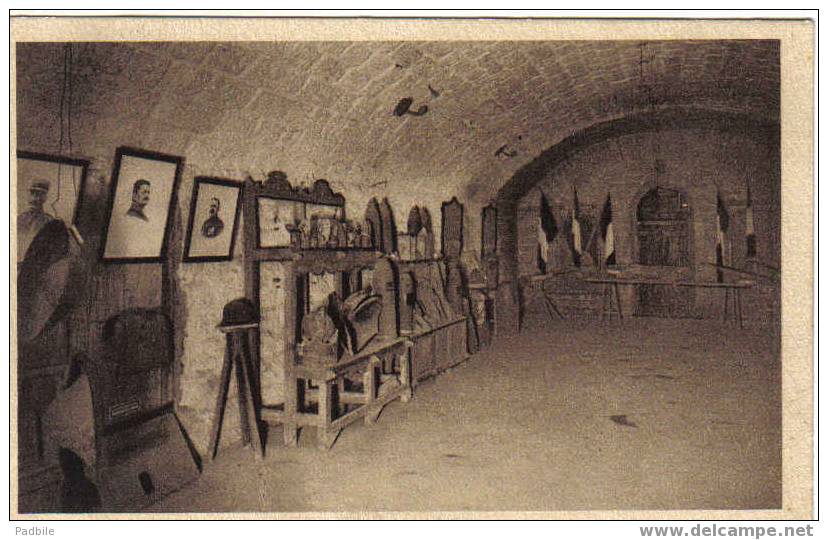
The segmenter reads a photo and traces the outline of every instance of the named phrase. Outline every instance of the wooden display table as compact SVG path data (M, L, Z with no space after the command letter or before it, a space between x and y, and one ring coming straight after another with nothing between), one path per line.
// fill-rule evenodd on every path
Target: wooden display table
M753 286L752 282L721 283L717 282L663 281L658 280L610 278L584 278L585 282L604 285L604 305L602 309L602 319L605 315L606 302L609 298L610 306L614 295L619 316L623 318L620 302L619 285L657 285L675 287L688 287L722 289L724 294L724 305L722 321L725 322L730 319L738 323L739 327L743 329L742 296L742 291ZM729 317L728 310L731 303L733 304L733 310Z
M359 353L343 357L337 364L330 366L301 364L302 354L298 353L299 363L288 366L285 375L285 402L283 411L262 410L263 419L283 423L285 445L297 446L299 429L306 426L315 426L317 430L317 443L320 449L330 449L343 428L362 417L366 424L374 423L384 406L397 398L407 403L412 396L411 373L411 350L414 343L403 337L389 341L372 343ZM348 387L354 380L361 380L361 388ZM347 410L351 405L357 405L353 410Z

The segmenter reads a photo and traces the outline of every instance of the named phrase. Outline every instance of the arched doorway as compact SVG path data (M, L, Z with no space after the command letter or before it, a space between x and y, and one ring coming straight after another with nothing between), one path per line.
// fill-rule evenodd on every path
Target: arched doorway
M691 264L690 237L690 208L684 193L678 190L656 187L644 194L638 202L636 218L637 223L636 232L638 244L638 263L643 266L653 267L654 279L673 282L686 278ZM684 287L672 287L668 285L638 285L638 315L643 316L677 317L686 315L689 310L691 289Z

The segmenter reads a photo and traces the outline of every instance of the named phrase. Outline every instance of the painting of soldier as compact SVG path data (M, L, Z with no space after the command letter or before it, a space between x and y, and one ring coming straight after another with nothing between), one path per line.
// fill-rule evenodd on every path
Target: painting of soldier
M110 187L109 217L102 241L101 255L104 262L122 263L137 262L158 262L164 259L170 219L182 162L179 157L120 147L116 153L114 172Z
M83 188L88 162L57 156L19 152L17 162L17 261L22 262L32 241L45 224L54 219L61 219L68 227L74 223L76 210Z
M193 261L203 260L207 261L230 260L233 255L240 206L241 184L235 181L209 177L196 177L190 207L190 219L187 234L185 253L185 261Z

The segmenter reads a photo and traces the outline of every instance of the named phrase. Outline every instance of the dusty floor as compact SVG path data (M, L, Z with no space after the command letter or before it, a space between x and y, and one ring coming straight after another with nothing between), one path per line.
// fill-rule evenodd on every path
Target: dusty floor
M281 429L275 428L264 462L256 462L248 448L226 449L195 483L155 505L150 511L385 511L774 508L781 504L781 445L780 376L774 337L765 327L740 331L715 322L634 319L603 325L598 322L537 323L522 334L419 386L410 404L391 403L372 427L357 423L345 429L333 449L326 453L315 449L313 428L304 431L299 449L281 446Z

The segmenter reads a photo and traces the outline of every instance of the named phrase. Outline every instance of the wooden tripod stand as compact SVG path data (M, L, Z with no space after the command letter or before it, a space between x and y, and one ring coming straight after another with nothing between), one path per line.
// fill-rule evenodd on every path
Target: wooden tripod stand
M220 331L226 335L226 347L212 429L210 446L211 460L216 458L232 371L235 366L240 418L240 427L244 445L252 444L258 459L263 458L264 450L259 414L258 391L258 378L256 368L253 364L251 350L252 330L258 327L258 323L219 326Z

